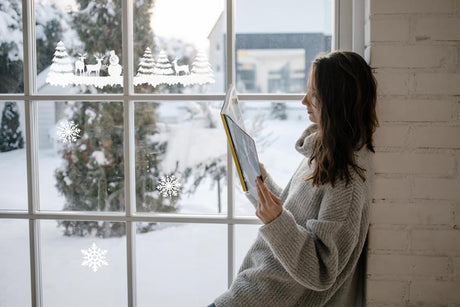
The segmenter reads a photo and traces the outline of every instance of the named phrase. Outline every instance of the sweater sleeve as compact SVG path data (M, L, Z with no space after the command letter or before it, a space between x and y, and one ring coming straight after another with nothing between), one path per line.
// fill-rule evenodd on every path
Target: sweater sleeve
M323 291L329 289L333 284L346 265L358 241L361 215L365 197L362 187L353 183L346 188L343 183L338 182L335 187L328 187L325 191L320 206L318 218L307 220L305 226L299 225L290 211L284 208L280 216L269 223L260 227L259 231L276 257L285 269L297 282L310 289L317 291Z

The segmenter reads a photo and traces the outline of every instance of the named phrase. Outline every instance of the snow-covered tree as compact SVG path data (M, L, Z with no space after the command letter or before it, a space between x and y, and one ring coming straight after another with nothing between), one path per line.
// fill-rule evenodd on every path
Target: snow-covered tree
M2 114L0 130L0 152L4 152L22 148L24 147L24 141L21 130L19 128L19 113L18 108L16 102L6 102Z
M192 64L192 68L191 73L193 74L207 76L211 76L213 75L213 71L206 55L204 51L199 51L196 56L194 61Z
M272 101L270 110L271 114L270 114L272 118L276 119L285 120L287 119L287 107L285 102L273 102Z
M172 65L168 59L167 55L166 54L163 50L161 50L158 58L157 63L154 69L154 73L158 75L170 75L174 74L174 70L172 69Z
M65 197L64 210L95 211L112 211L119 212L125 209L124 181L123 132L123 107L122 103L80 102L71 102L66 112L68 116L67 120L72 121L79 126L81 137L74 142L67 143L60 152L65 164L54 172L58 189ZM135 110L136 125L135 129L136 159L136 207L139 212L173 212L177 210L175 206L178 198L171 199L162 197L156 189L157 179L159 173L158 166L162 153L158 150L159 144L149 142L149 137L155 133L156 122L154 116L154 104L141 104ZM125 234L124 227L120 228L118 223L77 221L60 221L59 224L65 227L65 235L72 236L84 236L92 234L103 237L121 236ZM147 223L139 230L144 232L152 229L154 223Z
M145 50L143 57L140 60L140 62L137 74L137 76L153 75L154 71L155 64L151 50L148 46Z
M60 74L73 75L73 68L72 61L67 52L64 44L61 40L57 44L53 59L52 60L52 64L50 68L50 72Z
M74 102L69 105L67 119L79 125L81 137L74 143L67 144L61 153L66 165L55 172L58 190L64 194L66 201L63 209L70 210L97 211L124 211L124 171L123 148L123 107L120 103ZM176 199L164 199L156 189L161 153L166 145L148 141L157 133L156 111L154 104L136 104L135 113L136 125L135 129L136 175L136 211L161 212L176 212ZM84 51L91 57L98 52L110 52L114 54L121 54L122 31L121 26L121 1L103 0L76 0L79 10L73 14L73 24L85 46ZM153 35L150 25L151 10L155 0L134 1L134 54L137 59L143 54L145 45L153 46ZM93 232L100 236L105 237L124 235L126 230L115 226L121 225L102 222L64 221L59 223L66 227L65 235L75 235L84 236ZM138 224L138 231L144 232L152 230L155 223ZM103 91L110 92L110 88ZM110 57L105 58L110 61Z
M0 20L3 20L0 24L0 92L4 93L13 92L19 92L23 91L23 64L22 60L23 56L22 39L22 16L20 0L0 0Z
M121 26L122 8L122 1L104 0L75 0L79 6L79 10L73 14L74 18L73 23L81 39L85 44L85 49L90 59L95 52L104 53L112 50L117 54L122 54L122 30ZM134 56L136 59L141 57L144 51L144 46L154 46L154 37L150 23L155 0L143 0L141 1L134 1L134 29L133 33L134 47ZM106 57L103 64L107 64L109 57ZM101 75L108 75L105 71ZM103 89L106 92L110 89Z
M17 93L23 91L23 44L21 0L0 0L0 42L0 92L5 93ZM44 1L37 1L34 5L35 13L37 72L39 73L50 65L52 59L56 44L59 40L64 38L68 44L67 48L74 49L82 44L76 33L70 26L70 15L63 12L51 4L48 4Z

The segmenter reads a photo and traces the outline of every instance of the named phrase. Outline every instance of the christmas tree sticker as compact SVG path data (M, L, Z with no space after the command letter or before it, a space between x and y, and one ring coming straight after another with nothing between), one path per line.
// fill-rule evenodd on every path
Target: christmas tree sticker
M72 61L67 53L66 48L63 42L59 41L55 50L54 56L52 60L52 64L50 67L50 71L47 77L46 81L53 85L60 85L64 86L72 82L73 76L73 68Z
M142 58L141 57L139 67L138 69L137 76L144 76L153 75L154 73L155 64L151 50L149 47L147 47Z
M206 55L203 51L199 51L192 65L192 71L191 69L192 74L211 77L213 76L213 71Z
M123 81L122 72L123 68L119 63L120 59L116 54L116 50L110 50L108 55L104 56L103 53L96 52L90 57L91 61L85 63L87 56L86 52L78 53L75 59L69 57L64 43L61 40L56 47L53 59L46 80L47 84L64 86L71 85L91 85L100 88L107 86L123 85ZM137 72L133 79L133 85L148 84L155 87L161 84L173 85L180 84L187 86L198 84L215 83L213 72L211 65L205 52L202 51L197 54L190 70L188 61L184 61L179 65L179 59L176 55L174 61L170 62L167 55L164 50L160 51L157 61L155 62L151 49L146 47L144 54L139 60L139 66ZM106 56L109 60L108 65L101 63ZM100 74L107 69L108 74Z
M169 61L166 54L163 50L161 50L157 62L156 66L154 69L154 73L158 75L170 75L174 74L171 63Z

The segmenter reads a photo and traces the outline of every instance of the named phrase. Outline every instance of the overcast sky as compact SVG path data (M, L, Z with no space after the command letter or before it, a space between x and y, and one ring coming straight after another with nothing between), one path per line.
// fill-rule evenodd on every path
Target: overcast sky
M235 6L236 10L235 24L237 32L324 32L330 35L332 27L331 22L332 9L330 0L236 0ZM156 0L151 24L155 34L161 36L178 38L188 42L196 44L199 48L207 46L207 37L218 18L225 8L225 0ZM37 0L43 2L54 3L63 9L67 7L75 7L75 0Z

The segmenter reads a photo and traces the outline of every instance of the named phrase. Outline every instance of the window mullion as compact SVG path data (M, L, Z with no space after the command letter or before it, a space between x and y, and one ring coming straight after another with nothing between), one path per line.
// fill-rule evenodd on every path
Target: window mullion
M133 86L132 82L133 78L133 0L127 0L122 2L122 40L123 76L123 90L124 96L123 100L124 118L124 149L125 197L125 211L126 217L131 217L135 212L136 205L135 172L134 125L134 102L130 100L133 90ZM136 272L135 225L135 221L126 220L126 237L127 275L128 307L137 307L136 286Z
M33 217L39 208L38 161L38 144L37 139L38 131L37 126L38 120L37 113L36 102L29 99L24 99L25 107L25 122L27 170L28 210L29 215ZM23 46L23 68L24 96L28 96L36 92L36 66L35 43L34 4L33 0L22 0ZM30 260L31 292L31 303L32 307L40 307L43 305L42 300L40 249L39 220L32 218L29 221L29 238Z
M234 9L235 7L234 0L226 0L226 24L227 28L226 45L226 59L227 63L226 76L226 89L228 90L231 84L235 84L235 44ZM227 211L229 220L233 220L234 216L234 193L233 170L233 164L231 150L229 144L227 144L227 180L228 184ZM233 277L235 253L235 247L234 232L235 224L229 222L228 227L228 287L229 289L233 281Z

